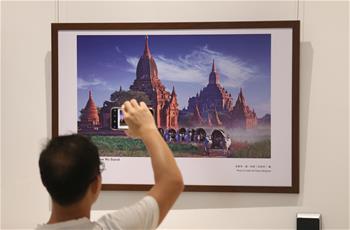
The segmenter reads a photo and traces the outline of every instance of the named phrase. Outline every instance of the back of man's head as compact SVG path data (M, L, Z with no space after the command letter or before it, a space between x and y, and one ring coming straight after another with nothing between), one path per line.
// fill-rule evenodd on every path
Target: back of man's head
M100 164L97 147L88 139L80 135L68 135L53 138L41 153L39 161L40 172L42 181L47 190L54 201L63 206L69 205L79 201L84 197L91 182L96 179L100 172L99 168Z

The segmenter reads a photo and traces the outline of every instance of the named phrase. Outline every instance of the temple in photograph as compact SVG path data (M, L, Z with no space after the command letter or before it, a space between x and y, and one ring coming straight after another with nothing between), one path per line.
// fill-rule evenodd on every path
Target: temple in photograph
M81 111L80 120L78 123L78 129L88 131L102 129L106 131L110 130L110 112L112 107L120 107L125 100L135 99L145 101L149 106L153 108L156 122L158 128L177 130L185 125L192 127L211 127L242 128L247 129L257 127L258 121L255 111L250 109L246 101L241 88L235 103L234 102L232 96L220 83L220 76L216 68L215 60L213 60L207 85L195 96L188 99L188 105L187 109L183 109L180 114L176 91L174 85L171 92L168 91L160 80L156 63L151 53L149 46L148 36L146 36L144 50L137 64L136 73L136 77L128 90L119 89L111 94L110 100L106 100L100 108L97 108L90 90L86 105ZM268 124L268 118L266 118L264 123Z
M171 93L167 91L165 87L160 80L158 76L158 71L157 66L154 59L151 54L148 41L148 36L146 36L144 51L138 62L136 72L136 78L133 83L130 87L130 90L136 91L140 91L146 93L151 102L151 105L155 112L156 122L158 127L167 128L171 128L178 129L178 119L179 113L177 99L177 97L174 86Z
M251 110L247 103L243 94L242 88L240 88L240 91L237 99L235 105L230 113L230 116L232 120L232 126L235 127L248 128L253 128L257 126L258 122L256 114L254 110L255 109Z
M92 98L91 91L89 94L89 98L85 108L81 112L80 122L78 124L79 129L95 128L110 129L110 112L112 107L120 107L125 100L129 100L137 95L144 97L140 100L148 101L148 106L152 107L155 113L156 124L160 128L171 129L169 128L178 129L179 127L178 120L179 114L177 98L175 87L173 87L172 92L167 91L165 87L159 79L157 66L154 59L151 54L148 41L148 36L146 36L144 51L138 62L136 70L136 77L133 83L130 87L130 91L125 91L120 88L119 91L115 91L111 96L111 100L106 100L101 108L99 112Z
M205 87L193 97L189 98L187 112L193 113L192 120L194 124L212 127L219 127L221 126L238 128L253 128L257 126L257 117L255 111L251 111L246 101L241 88L235 104L233 103L233 99L230 93L227 92L220 82L220 77L213 59L211 74L209 76L209 81L206 87Z
M209 110L221 112L224 111L228 112L233 110L233 101L230 93L228 93L225 89L220 83L220 78L219 74L216 70L216 66L214 60L213 60L211 72L209 76L209 82L206 87L203 88L195 97L191 97L188 102L188 109L190 112L194 112L197 105L200 112L205 114Z
M95 103L93 99L91 90L89 91L88 100L85 106L81 111L80 120L78 124L78 127L81 129L95 129L99 127L100 125L100 123L99 112Z

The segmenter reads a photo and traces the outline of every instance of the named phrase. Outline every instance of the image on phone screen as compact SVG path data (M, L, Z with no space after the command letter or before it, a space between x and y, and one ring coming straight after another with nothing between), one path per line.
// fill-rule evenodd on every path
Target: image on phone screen
M118 129L128 129L128 125L126 123L124 118L124 114L121 108L118 108Z

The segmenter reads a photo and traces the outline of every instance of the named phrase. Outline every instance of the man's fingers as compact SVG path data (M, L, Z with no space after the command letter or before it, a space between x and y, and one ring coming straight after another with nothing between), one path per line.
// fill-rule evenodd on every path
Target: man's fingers
M144 109L148 109L147 104L146 106L145 102L141 101L140 103L140 107Z
M131 104L134 108L138 108L139 106L138 102L134 99L133 98L130 102Z
M133 108L132 107L131 103L129 101L125 101L123 105L122 104L122 109L124 113L130 113Z
M130 110L131 106L130 102L129 101L125 101L122 106L121 108L126 112L128 112Z

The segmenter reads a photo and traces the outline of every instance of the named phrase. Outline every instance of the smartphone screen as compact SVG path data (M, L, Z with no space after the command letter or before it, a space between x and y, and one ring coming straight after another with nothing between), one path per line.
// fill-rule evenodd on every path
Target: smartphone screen
M128 125L126 123L124 118L124 114L121 108L118 108L118 129L128 129Z
M113 130L128 129L128 126L125 121L123 112L121 108L122 107L113 107L111 110L111 129ZM149 108L150 111L153 117L154 117L154 110L151 108Z

